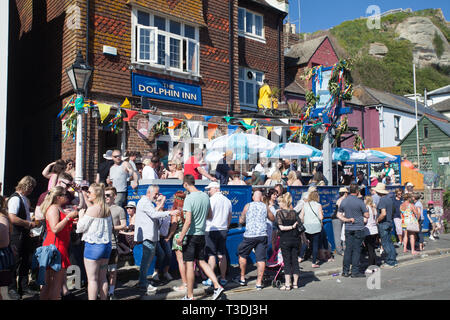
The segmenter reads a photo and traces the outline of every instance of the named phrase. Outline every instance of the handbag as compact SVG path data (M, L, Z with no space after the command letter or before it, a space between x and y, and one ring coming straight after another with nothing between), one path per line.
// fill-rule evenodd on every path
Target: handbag
M300 215L297 215L297 229L300 234L304 233L306 230L300 218Z
M406 230L412 232L419 232L420 230L419 224L415 218L410 218L407 224Z

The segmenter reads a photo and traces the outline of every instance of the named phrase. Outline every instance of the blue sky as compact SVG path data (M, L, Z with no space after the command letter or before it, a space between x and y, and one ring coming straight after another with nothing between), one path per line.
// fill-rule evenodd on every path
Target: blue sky
M450 0L367 0L289 0L289 1L289 15L290 21L297 24L297 32L299 31L298 26L298 18L299 14L298 5L300 1L300 11L301 25L300 32L307 32L309 33L330 28L339 24L344 21L355 19L366 15L367 8L371 5L375 5L379 6L382 13L391 9L401 8L405 9L410 8L414 11L431 8L441 8L447 21L450 20Z

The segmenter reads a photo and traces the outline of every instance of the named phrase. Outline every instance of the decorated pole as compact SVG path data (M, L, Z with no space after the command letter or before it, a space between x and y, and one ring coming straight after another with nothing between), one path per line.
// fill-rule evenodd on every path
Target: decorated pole
M82 161L83 159L83 127L82 123L83 119L84 103L84 98L82 94L77 94L77 97L75 101L75 107L77 114L76 140L76 147L75 170L75 181L78 185L83 179L83 165Z

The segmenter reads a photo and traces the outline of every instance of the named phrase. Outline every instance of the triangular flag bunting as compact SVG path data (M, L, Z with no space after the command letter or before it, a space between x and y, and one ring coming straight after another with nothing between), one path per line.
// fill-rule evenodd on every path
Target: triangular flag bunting
M238 126L236 125L228 125L228 133L229 135L232 134L237 130Z
M252 122L253 119L251 118L243 118L244 123L245 123L250 126Z
M271 120L271 118L265 118L264 120L268 122L272 121Z
M298 126L291 126L290 129L292 131L296 131L300 129L300 127Z
M149 110L143 109L142 110L141 109L142 113L147 114L151 113L153 111Z
M122 105L120 106L123 108L131 109L131 105L128 99L126 97Z
M184 113L184 115L186 118L186 119L190 120L193 116L193 114L190 114Z
M265 127L267 131L269 135L271 131L272 131L273 127L274 126L265 126Z
M249 125L243 121L240 121L241 123L247 130L256 127L254 126Z
M284 119L280 119L280 121L286 124L289 124L289 119L287 118L282 118Z
M97 104L97 105L100 115L101 122L102 122L106 119L110 112L111 106L112 105L102 104Z
M191 135L191 137L194 137L196 134L199 127L201 123L200 121L187 121L187 125L190 131Z
M127 117L123 118L123 121L127 122L131 120L138 112L139 111L129 110L125 110L127 114Z
M148 130L150 131L156 123L158 123L161 118L161 116L153 115L149 115L149 126Z
M211 140L215 133L218 127L218 125L216 124L208 124L208 139Z
M173 118L173 123L174 123L173 125L168 127L168 129L174 129L183 121L180 119Z
M224 119L225 119L228 124L230 120L234 118L234 117L229 116L225 116Z
M275 133L279 136L281 136L282 131L282 127L276 127L273 129Z
M207 122L213 117L211 116L203 116L206 123Z

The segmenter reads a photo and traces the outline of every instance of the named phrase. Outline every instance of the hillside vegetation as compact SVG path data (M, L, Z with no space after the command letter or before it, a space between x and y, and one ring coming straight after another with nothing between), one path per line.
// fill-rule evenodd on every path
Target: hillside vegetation
M413 44L407 40L399 40L395 32L396 26L407 18L414 16L427 16L450 42L450 29L433 8L410 13L403 12L389 15L381 18L381 29L368 29L366 19L360 19L344 22L330 30L331 34L345 50L348 56L354 59L355 63L355 82L377 89L403 95L413 92L413 71L412 67L413 55ZM416 69L417 92L422 94L425 88L429 91L450 84L450 68L434 65ZM374 42L383 43L389 50L382 60L369 55L369 45ZM433 42L438 57L443 52L442 39L434 37Z

